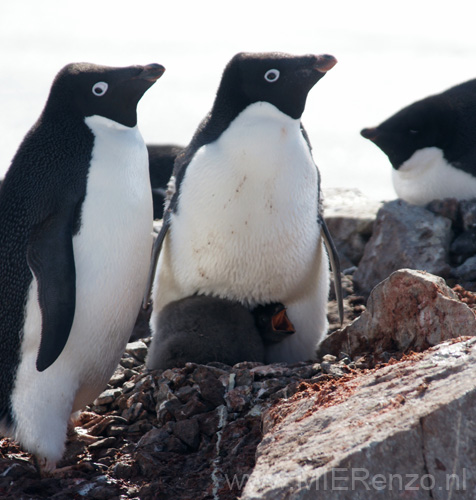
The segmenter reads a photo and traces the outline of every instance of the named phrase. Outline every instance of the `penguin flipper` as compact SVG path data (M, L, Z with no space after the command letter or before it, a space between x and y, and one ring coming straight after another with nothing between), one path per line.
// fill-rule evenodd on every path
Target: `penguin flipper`
M154 279L157 267L159 257L163 242L167 233L169 226L169 217L165 217L162 226L156 239L153 246L146 288L145 292L143 297L142 306L144 310L148 308L151 293Z
M53 364L61 353L68 339L74 318L76 294L76 276L72 237L72 219L71 214L60 213L50 216L34 227L30 236L27 254L28 265L38 281L38 297L42 318L41 340L36 363L38 371L43 371Z
M328 254L334 278L334 285L340 321L341 325L343 324L344 315L343 298L340 264L338 253L323 217L320 214L318 218L322 229L322 235Z

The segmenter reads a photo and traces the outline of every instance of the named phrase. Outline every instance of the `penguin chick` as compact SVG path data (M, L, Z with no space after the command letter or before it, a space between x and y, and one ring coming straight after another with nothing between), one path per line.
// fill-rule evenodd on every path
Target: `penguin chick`
M253 361L264 362L264 345L254 321L253 316L248 309L236 302L209 296L199 295L184 298L167 304L161 311L158 318L155 342L150 346L146 362L148 369L163 369L184 366L186 362L205 364L211 362L220 362L232 366L239 362L246 361Z
M252 312L255 319L255 322L265 345L271 345L282 341L295 333L295 330L293 325L287 316L286 309L282 303L274 303L273 304L261 305L257 306Z

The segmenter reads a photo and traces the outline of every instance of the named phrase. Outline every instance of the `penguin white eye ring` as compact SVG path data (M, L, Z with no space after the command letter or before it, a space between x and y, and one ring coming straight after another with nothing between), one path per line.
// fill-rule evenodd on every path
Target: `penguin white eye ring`
M279 79L280 75L280 74L279 70L275 69L271 69L267 71L264 76L265 80L269 82L269 83L273 83L277 81Z
M109 85L105 82L101 81L96 83L95 83L92 88L92 93L96 96L100 97L104 95L107 91Z

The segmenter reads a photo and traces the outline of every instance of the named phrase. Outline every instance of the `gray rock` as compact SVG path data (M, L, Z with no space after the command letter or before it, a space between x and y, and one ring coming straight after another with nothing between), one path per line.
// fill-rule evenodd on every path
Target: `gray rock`
M469 257L476 254L476 233L475 229L470 231L465 231L456 236L452 242L450 247L450 251L454 254L458 255L462 260L464 260Z
M426 207L429 210L434 213L445 217L449 219L454 223L457 223L459 218L459 201L454 198L446 198L444 199L436 199L430 202Z
M108 437L103 439L102 439L95 442L90 445L89 447L91 450L95 450L101 448L108 448L115 445L116 443L116 438L114 437Z
M366 310L352 323L343 329L335 332L327 337L318 350L321 356L328 353L335 354L343 351L353 358L364 353L371 353L377 359L386 352L397 352L421 351L451 338L476 335L476 317L473 311L448 287L443 279L422 271L404 269L396 272L374 288L369 298Z
M173 426L173 434L177 437L192 450L197 450L200 443L200 434L199 423L196 417L188 420L175 422Z
M445 217L441 217L421 207L409 204L401 200L396 200L384 204L378 213L372 236L365 248L364 254L353 277L355 285L364 293L370 292L373 287L386 278L393 272L399 269L406 268L423 270L439 276L446 277L450 276L450 267L448 263L451 234L451 221Z
M464 230L471 230L476 229L476 200L462 200L460 203L460 213L462 225Z
M383 203L369 199L356 189L349 189L335 188L325 190L323 203L325 220L338 251L343 269L358 264L363 255L365 246L373 231L373 225L378 211Z
M475 255L465 260L465 262L453 270L454 275L461 280L473 281L476 280L476 255Z
M474 410L476 403L476 338L457 343L447 342L402 362L387 366L369 373L342 380L325 394L325 386L318 391L297 394L293 401L285 401L267 412L267 432L257 449L257 463L245 487L241 500L319 499L362 500L371 498L400 499L474 499L476 480L474 469L476 461Z
M96 399L93 404L97 406L105 405L109 404L115 400L117 396L121 394L122 393L121 389L115 388L117 389L108 389L102 392Z
M138 341L132 342L127 344L125 352L131 355L139 361L144 363L147 353L148 349L146 344L143 341L139 340Z
M120 365L119 364L109 382L110 386L116 387L122 385L127 379L125 372L126 369Z

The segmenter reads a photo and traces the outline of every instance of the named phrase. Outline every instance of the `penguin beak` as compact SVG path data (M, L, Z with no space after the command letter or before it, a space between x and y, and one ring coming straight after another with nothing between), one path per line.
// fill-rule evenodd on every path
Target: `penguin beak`
M156 63L144 66L142 71L137 77L137 78L151 82L155 82L162 76L166 69L161 65Z
M285 332L289 334L295 333L295 329L293 325L289 319L286 313L286 309L284 308L272 316L271 323L272 327L275 332Z
M361 130L360 134L365 138L373 142L378 138L379 134L378 129L376 128L365 128Z
M331 69L337 64L337 60L334 56L326 54L322 54L324 55L320 55L316 56L316 61L314 67L314 69L318 70L320 72L325 73Z

